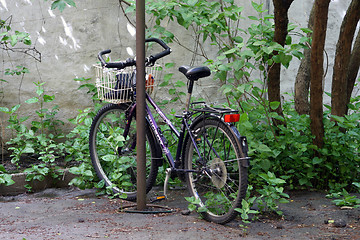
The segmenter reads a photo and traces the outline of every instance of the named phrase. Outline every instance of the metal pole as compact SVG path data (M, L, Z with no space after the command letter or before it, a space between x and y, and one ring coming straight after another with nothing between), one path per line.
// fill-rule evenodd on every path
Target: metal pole
M146 206L146 164L145 141L145 0L136 0L136 67L137 71L136 78L136 97L137 107L136 112L137 134L137 209L141 211L145 210Z

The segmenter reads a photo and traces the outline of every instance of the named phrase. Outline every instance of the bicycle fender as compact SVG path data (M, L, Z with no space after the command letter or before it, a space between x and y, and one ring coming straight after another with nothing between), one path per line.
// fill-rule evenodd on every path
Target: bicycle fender
M250 166L250 162L248 158L248 147L247 140L245 136L241 136L241 135L238 130L234 125L230 124L230 126L229 126L236 136L239 142L239 146L241 147L242 151L247 159L245 159L241 160L241 165L246 168L248 168Z

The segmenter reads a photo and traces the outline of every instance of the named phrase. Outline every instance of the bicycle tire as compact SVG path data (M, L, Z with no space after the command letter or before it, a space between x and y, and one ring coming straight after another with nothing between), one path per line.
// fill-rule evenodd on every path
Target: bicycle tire
M184 157L185 170L191 170L185 174L188 188L191 196L194 197L194 203L198 205L198 210L204 219L220 224L225 224L236 218L238 212L234 209L241 208L241 202L245 197L247 189L247 168L243 167L240 159L245 158L247 153L244 153L240 145L238 138L228 125L218 118L213 117L209 119L204 119L194 124L192 128L197 146L202 158L202 160L197 153L191 138L186 138Z
M132 120L129 134L125 140L123 135L127 117L128 104L107 104L99 110L92 123L89 136L89 145L91 160L97 175L100 180L104 180L106 187L111 189L114 194L121 194L124 199L131 201L136 200L136 185L137 181L136 160L136 126L135 116ZM145 133L146 137L146 194L150 191L156 180L158 170L158 166L157 162L162 156L157 147L149 126L146 123L146 129ZM127 196L123 195L124 192Z

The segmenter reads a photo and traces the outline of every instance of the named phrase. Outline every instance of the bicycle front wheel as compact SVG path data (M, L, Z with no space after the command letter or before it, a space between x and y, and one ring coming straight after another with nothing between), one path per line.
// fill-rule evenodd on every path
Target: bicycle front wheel
M242 166L241 159L246 157L236 136L229 126L219 119L214 118L210 119L205 119L198 123L193 127L193 131L196 144L196 148L189 137L187 141L185 151L185 169L189 170L186 174L186 181L191 195L195 198L194 201L198 205L200 213L206 220L221 224L224 224L234 219L238 213L235 209L241 207L241 201L245 196L247 188L247 169ZM198 149L200 156L198 154L196 149Z
M116 194L126 193L126 199L131 201L136 199L137 173L136 168L137 164L136 151L136 123L135 118L132 119L128 134L124 135L125 128L127 121L127 114L128 104L107 104L97 114L94 119L90 130L89 141L90 154L92 163L99 178L105 182L106 187L111 189ZM149 192L156 180L158 169L157 160L161 159L161 154L157 149L155 141L148 125L146 127L146 192Z

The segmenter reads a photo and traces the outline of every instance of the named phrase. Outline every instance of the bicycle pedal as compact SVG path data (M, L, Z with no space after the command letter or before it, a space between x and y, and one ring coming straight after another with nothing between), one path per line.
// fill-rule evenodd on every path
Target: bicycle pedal
M167 198L163 195L164 196L157 196L150 198L150 202L152 203L161 201L166 199Z

